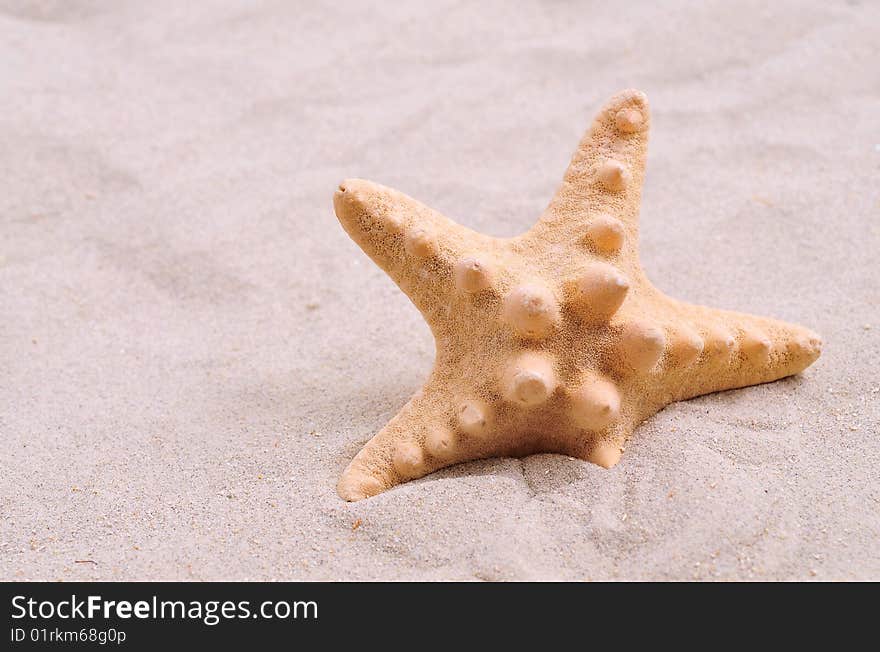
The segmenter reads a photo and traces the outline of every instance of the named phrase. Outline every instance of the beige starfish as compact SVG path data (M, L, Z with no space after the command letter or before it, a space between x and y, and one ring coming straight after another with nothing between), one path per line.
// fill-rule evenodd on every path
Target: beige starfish
M683 303L663 295L645 276L638 257L638 217L650 120L646 97L638 90L619 93L603 108L576 150L561 186L537 224L525 234L509 239L492 238L461 226L400 192L364 180L345 180L333 198L336 214L346 231L413 301L432 329L436 342L436 363L426 384L348 465L337 486L340 497L357 501L452 464L480 458L556 452L610 467L618 462L626 441L639 423L669 403L716 391L771 381L802 371L820 356L821 339L809 329L766 318Z

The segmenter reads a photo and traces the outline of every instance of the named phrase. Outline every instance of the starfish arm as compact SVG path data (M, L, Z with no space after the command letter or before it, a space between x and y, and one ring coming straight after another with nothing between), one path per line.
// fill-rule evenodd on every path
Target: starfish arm
M644 94L635 90L627 90L616 95L604 106L579 144L564 175L562 184L533 230L538 239L560 241L571 241L586 236L585 230L596 220L621 228L626 235L632 252L636 251L639 207L645 168L650 117L648 103Z
M682 306L687 318L678 323L689 322L687 332L692 334L683 336L681 330L671 329L667 344L667 362L670 374L681 373L679 381L665 401L685 399L713 392L738 388L773 381L799 373L812 364L820 356L822 341L819 335L805 327L769 318L696 306ZM697 342L702 350L691 364L686 360L694 350L693 332L698 333Z
M469 252L493 246L494 238L477 233L458 224L401 192L365 180L349 179L342 182L334 196L334 209L343 228L368 256L394 280L432 325L443 320L455 284L456 266L468 261Z
M370 439L345 469L337 485L338 495L348 501L356 501L375 495L403 482L423 476L447 465L445 452L451 447L453 434L445 425L448 420L446 397L437 381L429 380L427 384L408 401L386 426Z

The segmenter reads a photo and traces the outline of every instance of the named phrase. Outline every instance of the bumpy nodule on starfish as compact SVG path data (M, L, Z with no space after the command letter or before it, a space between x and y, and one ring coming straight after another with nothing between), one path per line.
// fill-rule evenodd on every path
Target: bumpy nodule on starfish
M637 425L669 403L712 392L771 381L800 372L820 356L821 338L806 328L766 318L682 303L664 295L646 278L638 259L638 217L650 118L646 96L633 90L618 94L604 107L579 145L556 194L535 227L512 239L493 238L467 229L400 192L363 180L345 180L334 195L335 212L347 233L392 278L422 312L436 339L436 364L426 384L348 465L337 486L345 500L360 500L443 467L473 459L550 452L574 456L608 468L618 463L626 441Z

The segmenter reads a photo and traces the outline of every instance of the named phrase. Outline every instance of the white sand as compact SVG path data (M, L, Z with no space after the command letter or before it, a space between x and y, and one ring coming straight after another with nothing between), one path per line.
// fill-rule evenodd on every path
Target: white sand
M0 579L622 579L675 578L880 579L880 293L880 88L877 2L721 2L667 9L599 1L589 10L558 2L515 11L509 3L423 3L423 9L374 9L330 3L316 10L283 2L4 2L0 19ZM467 463L354 505L340 501L333 486L346 463L423 381L432 363L432 338L414 307L344 234L332 212L332 193L341 178L358 175L397 187L472 227L501 236L523 231L542 212L592 114L612 93L632 85L647 92L653 106L653 132L642 214L643 262L656 284L678 298L800 322L824 334L826 352L802 377L673 405L642 426L615 470L552 455Z

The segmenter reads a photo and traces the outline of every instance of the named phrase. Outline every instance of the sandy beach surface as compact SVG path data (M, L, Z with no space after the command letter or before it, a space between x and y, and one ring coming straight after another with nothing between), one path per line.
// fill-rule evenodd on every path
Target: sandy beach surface
M880 72L880 4L868 2L521 3L364 3L2 1L0 18L0 580L205 580L880 579ZM642 424L619 465L610 471L560 455L487 460L451 468L353 505L338 499L334 483L350 459L420 386L432 365L433 338L413 305L343 232L332 211L332 194L341 178L357 176L394 186L473 228L503 237L528 229L550 200L579 138L604 100L628 86L646 91L653 109L653 127L642 213L642 262L656 285L676 298L800 322L824 335L824 355L800 377L675 404Z

